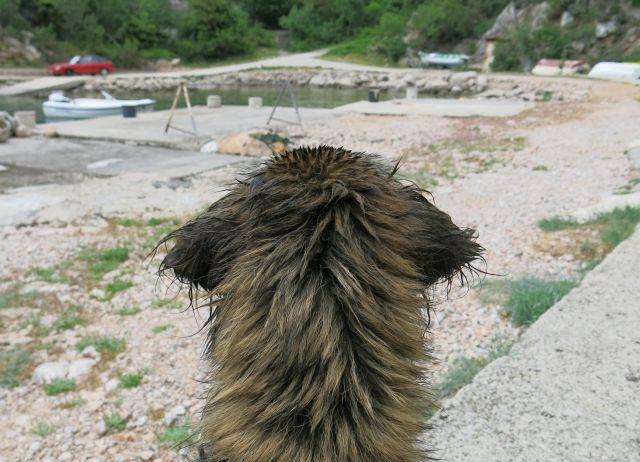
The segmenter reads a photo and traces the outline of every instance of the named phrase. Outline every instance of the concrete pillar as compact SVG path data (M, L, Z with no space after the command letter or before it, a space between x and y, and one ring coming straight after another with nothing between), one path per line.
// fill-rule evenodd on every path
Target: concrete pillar
M210 108L217 108L221 107L221 97L218 95L208 95L207 98L207 107Z
M411 100L417 99L418 97L418 88L414 86L408 86L406 89L406 99Z
M14 116L19 125L23 126L30 130L35 129L36 125L36 111L15 111Z
M262 108L263 104L263 100L262 97L250 97L248 100L248 104L251 109L258 109Z

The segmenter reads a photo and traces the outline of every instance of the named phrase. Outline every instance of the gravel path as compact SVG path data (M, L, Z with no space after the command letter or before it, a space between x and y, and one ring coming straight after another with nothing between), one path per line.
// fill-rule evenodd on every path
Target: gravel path
M621 245L582 281L581 286L575 289L539 319L522 337L507 357L499 359L480 372L471 384L460 391L434 418L436 430L428 436L430 445L439 450L433 456L456 462L562 461L566 462L601 461L636 461L640 460L640 363L640 286L637 282L637 274L640 269L640 227L634 235Z
M0 461L75 461L180 460L171 443L188 422L196 419L205 387L196 380L202 377L200 321L186 306L186 296L158 281L153 272L157 264L146 259L152 244L179 221L184 221L221 194L222 185L232 181L238 166L197 175L174 189L152 184L160 178L141 174L86 180L39 191L62 198L35 213L33 226L0 228L0 353L26 351L31 355L14 388L0 388ZM327 143L380 153L390 159L403 158L403 173L425 182L438 206L449 212L458 224L476 227L487 250L488 271L513 276L525 273L571 274L581 263L568 253L553 256L539 246L541 236L535 221L553 215L565 215L603 200L629 181L634 168L623 150L637 135L640 107L636 90L597 86L588 100L572 103L551 101L512 119L348 116L307 125L305 133L290 133L295 143ZM456 291L438 309L432 329L441 368L459 354L483 354L497 334L508 339L520 335L497 306L483 303L475 286L465 295ZM75 390L49 396L38 381L44 364L63 377L75 376L82 367L89 368L77 377ZM86 336L107 336L127 342L118 352L100 352L79 348ZM94 256L121 246L130 250L124 259L102 269ZM142 374L139 385L128 389L119 384L124 374ZM61 323L75 312L83 323L72 326ZM15 200L34 191L15 191ZM123 428L114 424L114 415L121 419Z

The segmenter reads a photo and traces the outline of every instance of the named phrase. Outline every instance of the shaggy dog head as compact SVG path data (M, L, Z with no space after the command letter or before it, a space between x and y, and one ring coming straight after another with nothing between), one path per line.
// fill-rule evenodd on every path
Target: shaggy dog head
M200 293L212 300L209 321L207 358L212 365L212 380L199 434L206 461L253 462L360 462L383 461L415 462L425 457L418 441L425 426L423 414L429 403L424 381L430 358L427 338L428 288L441 281L450 283L456 275L462 275L483 252L472 230L458 228L447 215L432 204L417 186L394 179L395 169L373 156L325 146L295 149L276 156L232 187L230 192L203 213L162 240L173 244L161 265L161 272L172 271L178 280L190 286L192 296Z

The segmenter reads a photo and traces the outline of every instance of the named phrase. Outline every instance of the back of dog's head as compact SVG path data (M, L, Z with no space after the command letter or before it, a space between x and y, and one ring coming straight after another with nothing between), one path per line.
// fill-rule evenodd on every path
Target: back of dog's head
M211 322L208 355L217 369L214 386L204 411L200 435L210 461L334 461L369 462L373 460L418 461L424 455L417 442L424 427L424 413L429 401L424 385L425 369L430 358L426 340L425 289L440 281L450 282L483 253L471 230L456 227L448 215L435 207L415 184L395 179L395 169L377 157L338 148L322 147L291 150L275 157L232 187L231 191L196 218L164 239L174 243L160 269L173 270L177 278L207 295L219 295Z
M483 249L475 242L473 230L458 228L447 215L427 200L418 187L393 178L395 170L375 156L324 146L288 151L267 161L264 166L237 183L229 193L197 218L168 236L163 242L173 240L175 244L161 265L164 270L173 269L180 281L214 292L240 256L252 255L256 248L266 245L278 255L278 265L288 263L303 270L297 274L301 276L330 255L337 255L348 261L368 253L388 258L403 258L414 265L427 286L441 280L449 280L481 255ZM283 261L286 255L293 261ZM358 246L361 253L354 253Z

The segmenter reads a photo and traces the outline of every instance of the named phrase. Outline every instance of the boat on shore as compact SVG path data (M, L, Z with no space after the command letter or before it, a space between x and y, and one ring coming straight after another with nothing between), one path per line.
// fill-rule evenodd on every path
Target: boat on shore
M95 98L70 98L66 96L60 91L55 91L49 95L48 100L43 103L43 111L47 120L82 119L94 118L122 114L124 106L135 107L137 111L152 111L157 100L150 99L128 100L117 99L105 92L101 92L105 99Z

